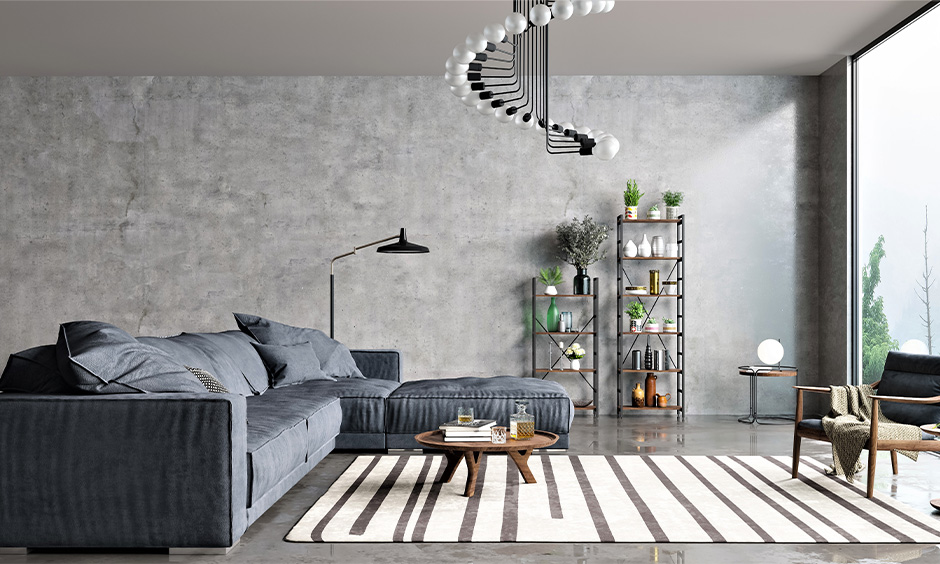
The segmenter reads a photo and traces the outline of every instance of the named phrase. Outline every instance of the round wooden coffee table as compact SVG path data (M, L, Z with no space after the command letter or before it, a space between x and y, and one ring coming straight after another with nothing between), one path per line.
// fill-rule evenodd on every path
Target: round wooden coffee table
M516 465L526 483L537 483L528 466L528 459L534 449L546 448L556 443L559 437L553 433L536 430L534 438L523 440L514 440L507 437L506 444L493 444L489 442L445 442L443 434L439 429L415 435L415 440L424 447L443 451L447 461L447 465L441 481L448 484L453 477L462 459L467 461L468 475L464 495L469 498L474 495L480 460L483 454L489 452L506 452Z

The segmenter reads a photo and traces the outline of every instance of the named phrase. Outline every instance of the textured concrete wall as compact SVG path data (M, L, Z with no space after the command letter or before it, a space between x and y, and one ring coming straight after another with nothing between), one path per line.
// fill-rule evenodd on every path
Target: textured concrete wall
M851 365L850 353L851 327L851 185L850 156L851 92L850 82L851 64L849 59L844 59L826 71L819 79L819 129L820 171L819 234L819 372L806 381L810 385L845 385L848 381ZM809 395L807 408L818 413L828 412L828 400L825 396Z
M138 335L234 329L230 311L245 311L296 324L327 328L329 322L328 279L330 257L407 227L412 240L432 247L431 255L397 256L364 252L337 263L337 337L355 347L396 347L405 351L407 378L529 373L529 287L537 268L557 263L553 229L563 219L589 214L614 226L626 178L638 178L647 206L667 188L686 192L688 404L692 413L745 413L747 405L746 381L736 374L736 365L753 362L761 338L780 337L788 351L785 360L811 373L817 366L818 210L818 79L801 77L567 77L554 80L552 114L616 133L623 147L615 161L545 154L540 138L482 116L458 103L439 78L0 78L0 285L4 290L0 353L55 340L57 322L82 318L106 319ZM607 260L590 269L601 281L601 408L614 410L616 257L612 233ZM794 401L788 382L761 382L761 404L769 412L790 412ZM575 269L565 267L568 290Z

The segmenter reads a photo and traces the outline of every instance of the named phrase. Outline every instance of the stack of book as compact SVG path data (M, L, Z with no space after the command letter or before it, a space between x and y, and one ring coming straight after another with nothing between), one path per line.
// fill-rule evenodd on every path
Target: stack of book
M460 423L456 420L442 424L439 428L443 432L445 442L489 442L491 439L491 428L497 423L493 420L484 420L478 419L468 423Z

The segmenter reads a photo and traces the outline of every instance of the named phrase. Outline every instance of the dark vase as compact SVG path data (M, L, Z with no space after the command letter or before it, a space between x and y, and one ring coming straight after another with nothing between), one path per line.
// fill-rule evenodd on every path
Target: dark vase
M575 277L573 282L574 294L579 295L586 295L591 294L591 281L586 268L577 268L578 273Z

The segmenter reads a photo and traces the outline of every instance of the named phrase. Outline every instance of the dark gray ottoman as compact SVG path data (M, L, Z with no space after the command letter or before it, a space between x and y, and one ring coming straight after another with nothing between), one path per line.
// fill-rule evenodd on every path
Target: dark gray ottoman
M537 379L499 376L488 378L466 378L408 381L388 395L386 411L386 447L392 449L417 449L422 447L413 439L416 434L438 428L440 424L455 419L459 405L473 407L475 417L483 419L495 419L498 425L509 426L509 416L515 412L515 399L529 400L527 411L535 416L536 428L559 435L559 440L552 448L568 449L568 433L575 413L573 404L561 385L556 382Z

